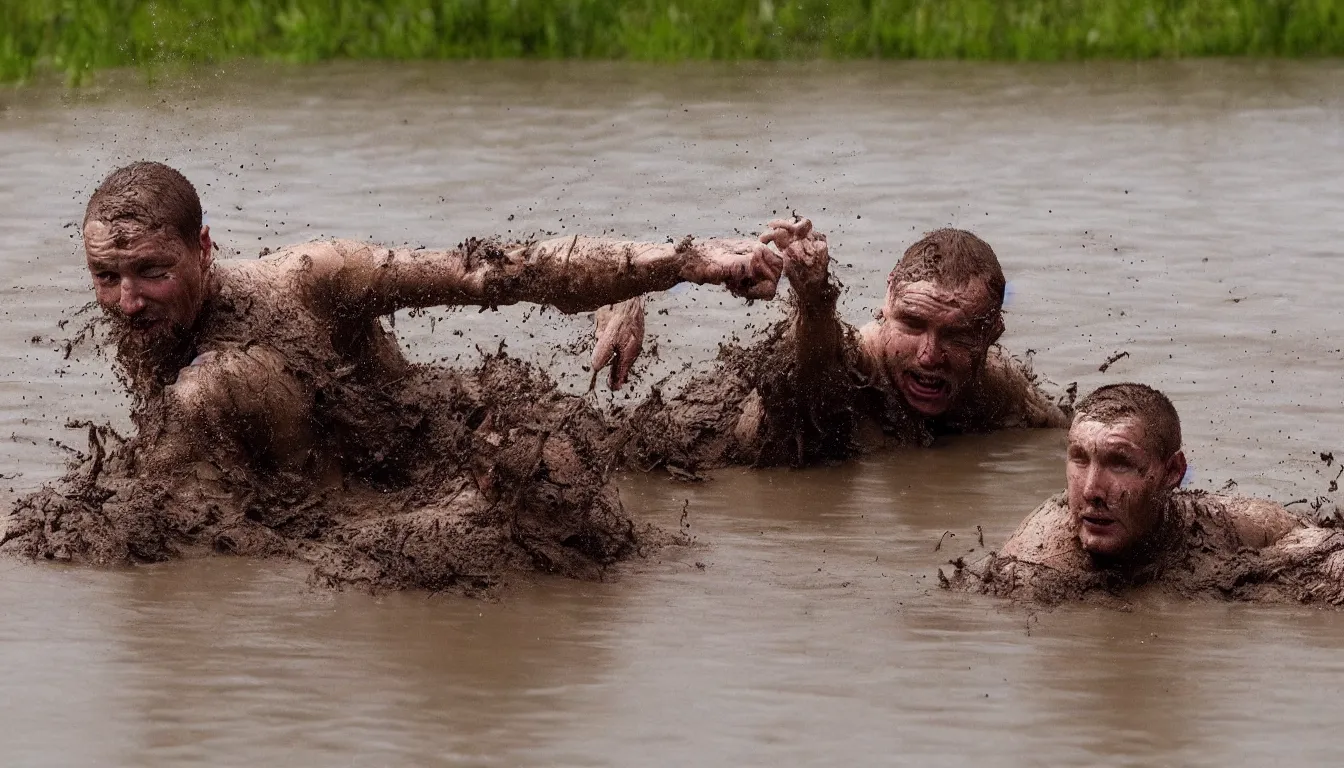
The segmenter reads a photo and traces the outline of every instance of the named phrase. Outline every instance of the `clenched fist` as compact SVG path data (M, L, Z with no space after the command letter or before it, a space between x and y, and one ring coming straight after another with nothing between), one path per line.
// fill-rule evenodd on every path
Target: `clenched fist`
M772 243L780 250L784 261L783 270L799 299L808 300L822 296L828 280L829 256L826 236L813 230L812 222L806 218L772 220L760 238L761 243Z

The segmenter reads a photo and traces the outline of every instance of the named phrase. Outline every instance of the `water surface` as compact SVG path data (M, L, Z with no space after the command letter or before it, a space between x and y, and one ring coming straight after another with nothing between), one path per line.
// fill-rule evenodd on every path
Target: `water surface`
M126 407L104 360L86 349L63 359L60 323L90 299L75 225L94 186L114 166L137 158L166 159L198 184L215 238L242 257L318 234L446 246L476 234L607 233L642 239L757 231L771 216L797 209L830 235L848 318L859 324L879 305L886 271L920 233L946 224L971 229L994 245L1012 282L1006 342L1059 386L1137 379L1167 390L1182 413L1196 487L1224 485L1286 502L1323 493L1335 472L1318 453L1339 450L1344 386L1344 258L1344 62L1198 62L1021 66L940 64L693 65L482 63L230 68L156 80L113 74L83 92L38 88L0 93L0 425L4 502L60 474L67 419L125 420ZM1032 432L965 438L809 471L728 471L697 487L658 477L626 477L622 497L636 514L674 528L684 507L697 545L630 565L612 583L521 582L496 603L418 594L376 596L308 590L301 568L221 558L111 572L0 561L0 761L7 765L940 765L1337 763L1336 714L1344 681L1344 614L1307 608L1152 602L1127 612L1082 605L1041 613L936 589L938 564L1005 538L1028 511L1063 484L1060 433ZM453 361L499 345L552 366L569 386L587 384L582 358L554 349L582 337L589 320L516 309L399 315L395 326L414 359ZM635 392L778 315L704 287L655 298L648 323L659 352Z

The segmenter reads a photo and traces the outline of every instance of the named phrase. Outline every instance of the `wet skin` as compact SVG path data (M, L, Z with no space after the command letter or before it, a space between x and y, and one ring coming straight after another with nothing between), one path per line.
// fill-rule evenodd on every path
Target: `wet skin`
M467 249L388 249L351 240L316 241L281 249L266 260L213 262L213 244L207 227L187 243L174 230L148 228L136 222L88 220L83 228L86 256L98 303L118 328L118 357L126 366L129 387L139 395L161 401L168 427L142 460L146 466L175 466L199 456L201 446L194 436L208 434L244 460L325 476L334 458L312 438L313 392L287 368L286 351L267 344L238 346L197 334L207 302L227 285L248 295L258 307L289 303L296 316L312 319L313 343L330 345L340 367L363 365L395 381L406 363L377 318L402 308L464 305L495 306L524 302L552 305L565 312L585 311L652 290L665 290L681 282L720 284L747 298L772 298L782 267L781 258L761 242L738 238L685 239L682 243L641 243L577 236L514 246L489 258L479 258Z
M880 374L919 415L938 417L951 410L966 387L983 369L990 348L1004 332L996 300L983 280L973 280L959 287L924 280L889 284L881 320L861 329L861 351L870 369ZM814 335L805 346L839 342L834 334L815 333L808 315L824 317L822 325L833 324L835 299L825 296L829 258L825 235L815 232L809 219L771 221L760 240L777 245L785 257L784 270L798 298L801 321L795 331L801 336Z
M83 230L87 266L93 278L97 303L111 316L125 321L132 331L150 338L162 337L182 332L193 324L206 298L213 250L208 227L202 228L197 242L190 245L171 230L141 230L128 233L124 225L112 226L103 221L89 220Z
M1161 497L1178 486L1186 468L1186 459L1180 450L1165 459L1148 447L1144 426L1131 418L1108 424L1093 420L1076 420L1070 429L1066 462L1067 496L1071 518L1083 550L1092 555L1107 558L1122 557L1159 526L1163 507Z
M953 288L930 281L895 283L888 294L881 321L863 329L863 352L870 362L903 397L912 409L925 416L936 417L950 411L967 384L973 380L983 366L989 349L1002 332L1002 326L992 322L996 303L983 281L975 280L966 285Z
M1164 459L1151 446L1140 416L1105 424L1094 417L1076 419L1070 429L1066 458L1067 491L1048 500L1029 515L998 553L1013 562L1047 567L1056 574L1082 574L1150 561L1165 551L1180 550L1193 525L1198 525L1204 533L1202 557L1231 558L1244 550L1259 550L1282 543L1285 558L1302 561L1317 541L1313 529L1279 504L1263 499L1176 491L1187 465L1181 450ZM1164 539L1153 535L1162 528L1179 538ZM1168 513L1179 515L1169 527L1164 517Z

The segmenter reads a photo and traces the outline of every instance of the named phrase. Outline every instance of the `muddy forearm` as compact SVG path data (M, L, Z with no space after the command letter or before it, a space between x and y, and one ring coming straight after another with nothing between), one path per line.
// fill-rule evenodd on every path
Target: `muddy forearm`
M524 302L552 305L566 313L586 311L650 292L666 290L687 279L699 250L693 245L640 243L575 236L526 245L506 245L473 241L451 251L374 248L366 245L346 254L338 276L338 291L345 305L378 316L401 308L452 305L498 306Z
M528 250L528 278L518 281L517 301L552 305L566 313L589 311L651 292L665 291L684 281L699 282L694 276L692 267L700 257L698 247L688 239L679 245L621 241L612 239L573 236L534 244Z
M813 295L797 296L791 312L792 332L794 337L799 377L804 379L821 375L837 369L843 362L846 337L843 324L838 315L838 290L829 280Z

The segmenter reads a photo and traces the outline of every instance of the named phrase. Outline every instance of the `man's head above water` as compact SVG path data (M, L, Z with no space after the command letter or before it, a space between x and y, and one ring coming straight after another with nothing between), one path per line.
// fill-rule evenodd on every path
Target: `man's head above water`
M910 247L890 274L880 329L876 336L876 353L888 378L914 410L926 416L938 416L948 411L984 366L988 350L1003 333L1002 308L1006 282L995 253L986 242L966 231L940 228Z
M105 312L144 346L157 346L180 337L193 325L205 301L213 252L208 227L203 226L201 205L194 187L181 173L159 162L137 162L113 171L102 183L89 200L82 226L87 265L94 281L97 300Z
M1173 405L1163 393L1142 384L1124 383L1100 387L1077 403L1068 438L1066 475L1069 507L1083 550L1102 559L1123 559L1160 526L1170 493L1179 486L1187 466L1181 447L1180 420Z

